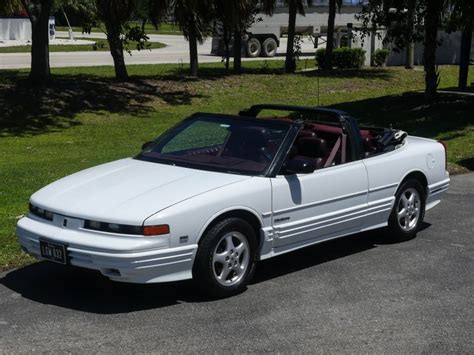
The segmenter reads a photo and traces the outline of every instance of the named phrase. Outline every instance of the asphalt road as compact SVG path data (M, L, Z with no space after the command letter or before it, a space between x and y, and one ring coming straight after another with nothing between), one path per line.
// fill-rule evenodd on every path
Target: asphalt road
M93 272L46 263L39 263L0 275L0 353L29 352L34 351L63 353L193 352L222 352L389 353L474 353L474 251L472 241L474 234L474 174L453 177L447 199L427 214L424 228L414 240L396 244L388 242L383 231L361 234L306 249L264 262L258 268L255 281L245 293L229 299L210 301L198 295L190 282L158 285L130 285L114 283Z
M150 41L163 43L168 46L158 49L137 51L133 50L131 56L125 53L125 64L172 64L189 63L189 44L182 36L176 35L149 35ZM73 67L90 66L113 65L113 61L109 52L105 51L89 52L54 52L50 53L50 63L51 67ZM0 53L0 69L14 69L29 68L31 63L31 57L30 53ZM200 63L221 62L222 58L219 56L211 55L211 40L209 39L202 44L198 44L198 59ZM302 46L302 50L303 54L301 59L309 59L313 61L315 50L311 41L306 39ZM268 59L283 60L286 49L287 38L282 38L277 56ZM77 38L105 38L104 33L93 33L90 35L85 35L77 33ZM266 58L243 58L244 61L249 60L262 60ZM67 32L57 32L63 37L67 37Z

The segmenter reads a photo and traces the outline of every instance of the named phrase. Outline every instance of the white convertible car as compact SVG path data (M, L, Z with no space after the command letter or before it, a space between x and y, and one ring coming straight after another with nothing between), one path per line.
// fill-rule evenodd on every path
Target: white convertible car
M197 112L152 142L145 143L139 155L90 168L56 181L32 195L28 214L18 222L17 233L22 249L37 258L97 270L112 280L135 283L166 282L193 278L213 296L227 296L243 291L254 273L256 262L324 241L376 228L387 227L387 234L405 239L414 236L422 223L425 211L439 203L449 184L449 175L446 169L446 149L441 142L410 136L400 130L377 128L361 128L347 113L328 109L279 105L256 105L235 116ZM269 110L272 116L261 119L261 112Z

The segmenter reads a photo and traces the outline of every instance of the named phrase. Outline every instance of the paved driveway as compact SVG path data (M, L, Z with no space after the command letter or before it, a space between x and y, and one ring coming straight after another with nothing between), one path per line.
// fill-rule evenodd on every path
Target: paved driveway
M258 268L255 281L245 293L229 299L209 301L197 295L190 283L155 285L131 285L112 283L96 273L47 263L39 263L0 275L0 353L40 351L61 353L66 352L205 352L220 353L227 352L424 353L474 353L474 270L473 266L474 206L474 174L454 177L446 201L427 214L424 228L414 240L397 244L388 243L382 231L361 234L306 249L264 262Z
M163 43L168 46L158 49L138 51L133 51L131 56L125 53L125 58L126 64L140 64L189 63L189 44L182 36L174 35L149 35L150 41ZM51 67L69 67L90 66L113 65L113 61L110 52L106 51L88 52L54 52L50 53L50 63ZM0 69L11 69L30 68L31 58L30 53L0 53ZM202 44L198 45L199 63L219 62L223 59L219 56L211 55L211 40L209 39ZM314 60L315 51L312 42L306 39L302 47L303 55L300 59L307 59ZM279 53L276 57L268 59L283 60L287 42L286 38L282 38L279 49ZM104 33L94 33L90 35L77 34L78 38L105 38ZM243 60L262 60L266 58L243 58ZM66 38L67 32L58 32L58 34Z

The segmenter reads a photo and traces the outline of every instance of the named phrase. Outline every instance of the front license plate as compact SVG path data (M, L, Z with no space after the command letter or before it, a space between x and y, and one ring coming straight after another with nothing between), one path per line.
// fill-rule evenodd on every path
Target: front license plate
M66 245L58 243L49 242L49 241L40 240L40 248L41 256L44 258L58 263L65 264L67 263L66 250Z

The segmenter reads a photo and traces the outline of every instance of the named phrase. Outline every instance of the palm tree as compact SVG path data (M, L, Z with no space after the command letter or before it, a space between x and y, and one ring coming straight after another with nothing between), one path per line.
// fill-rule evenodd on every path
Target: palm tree
M294 43L296 32L296 18L297 14L305 16L305 7L306 1L302 0L286 0L289 10L288 35L288 39L286 52L285 65L285 72L290 73L294 72L296 68L296 64L294 52ZM276 6L276 0L262 0L262 10L269 15L272 15ZM311 5L312 0L308 0L307 3Z
M202 43L211 30L211 23L213 18L212 7L208 0L151 0L151 19L155 26L160 18L165 14L169 14L173 16L174 21L182 31L189 43L190 57L190 72L191 76L198 76L198 61L197 42Z
M23 9L26 11L31 22L32 30L31 66L29 77L34 84L43 84L49 80L50 76L49 53L49 18L53 4L53 0L33 1L35 0L0 0L0 12L7 14L14 14Z
M470 56L472 41L472 33L474 29L474 2L471 0L450 0L451 9L450 20L450 25L452 30L461 30L461 39L460 58L459 69L458 88L464 91L467 87L467 83L469 68Z
M417 0L408 0L407 9L407 24L408 30L407 35L406 54L405 69L414 69L414 43L415 21L415 15L417 3Z
M233 69L236 74L241 73L241 57L242 37L245 31L252 25L255 16L258 3L258 0L233 0L234 7L233 36L234 40L233 45L233 58L234 56Z
M323 66L326 69L332 69L332 55L334 47L334 34L335 24L336 8L339 9L342 7L342 0L329 0L329 12L328 19L327 38L325 56Z
M123 39L124 25L128 22L135 7L135 0L96 0L97 14L100 19L105 25L107 39L109 44L110 51L114 62L115 75L118 80L128 80L128 74L124 59L123 46Z
M258 5L258 0L213 0L214 11L216 20L221 24L223 32L226 71L228 71L230 54L229 49L231 37L233 40L233 58L234 56L233 68L235 73L240 73L241 69L241 55L242 37L244 32L251 24Z
M437 38L438 30L440 26L442 17L446 4L446 0L430 0L426 2L426 6L424 20L425 33L424 40L424 51L423 55L424 59L425 79L425 99L431 101L436 97L439 78L439 74L436 68L436 60Z

